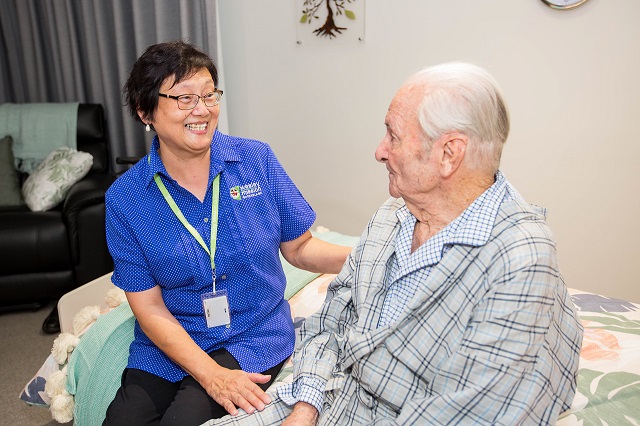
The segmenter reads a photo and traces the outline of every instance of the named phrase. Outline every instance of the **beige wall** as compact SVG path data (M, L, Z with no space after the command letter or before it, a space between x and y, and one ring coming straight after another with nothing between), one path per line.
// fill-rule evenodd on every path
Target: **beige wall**
M317 223L343 233L359 235L377 206L388 196L386 170L374 160L374 151L384 132L383 119L390 100L405 77L423 66L454 60L473 62L486 68L500 81L511 111L512 129L503 157L502 170L529 202L549 208L548 220L557 238L561 267L568 286L640 302L640 280L637 276L640 203L637 161L640 153L640 0L591 0L574 11L554 11L538 0L366 0L365 42L356 45L298 46L294 30L300 14L292 0L218 0L225 73L223 108L228 109L230 133L267 141L318 214Z

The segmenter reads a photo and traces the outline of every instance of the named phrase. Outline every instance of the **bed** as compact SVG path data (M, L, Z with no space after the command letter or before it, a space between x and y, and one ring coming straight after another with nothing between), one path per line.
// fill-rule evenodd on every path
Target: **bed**
M129 344L133 338L133 316L123 293L112 285L109 273L62 297L59 306L62 333L57 339L51 354L19 397L29 404L50 407L54 419L62 423L73 420L76 426L101 424L105 412L119 385L121 372L126 364ZM560 416L556 425L603 425L640 424L640 304L610 298L589 292L569 289L585 329L581 355L577 391L571 409ZM285 295L291 306L294 323L298 327L321 306L328 285L335 275L321 275L299 270L284 262L288 285ZM321 234L322 239L340 244L354 245L358 238L331 232ZM271 387L291 380L292 367L287 364Z

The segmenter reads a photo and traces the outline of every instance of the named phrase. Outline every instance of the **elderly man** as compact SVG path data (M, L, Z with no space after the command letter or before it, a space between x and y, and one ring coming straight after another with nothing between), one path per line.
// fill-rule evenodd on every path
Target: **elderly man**
M349 425L506 424L554 424L559 413L569 408L574 395L582 329L558 268L555 244L542 209L527 204L498 169L502 149L509 131L509 116L497 83L486 71L470 64L451 63L424 69L409 79L396 94L385 117L386 133L375 154L388 171L391 198L376 212L337 278L330 284L326 301L320 311L305 322L294 357L294 381L271 394L273 401L262 412L225 418L219 424Z

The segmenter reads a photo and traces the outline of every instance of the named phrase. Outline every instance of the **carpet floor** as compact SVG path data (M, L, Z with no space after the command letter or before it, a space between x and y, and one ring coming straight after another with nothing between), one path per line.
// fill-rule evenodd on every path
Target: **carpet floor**
M0 378L0 409L2 413L0 420L0 425L25 426L59 426L60 424L53 420L48 408L28 405L18 398L21 392L42 365L50 353L53 342L57 334L52 335L44 334L41 329L42 323L54 306L53 302L49 305L37 310L26 310L0 313Z

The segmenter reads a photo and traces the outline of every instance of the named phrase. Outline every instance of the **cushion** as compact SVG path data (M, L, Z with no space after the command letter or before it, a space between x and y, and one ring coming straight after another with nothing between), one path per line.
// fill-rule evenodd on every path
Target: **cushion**
M54 207L64 200L71 186L83 178L89 171L93 162L93 158L90 154L67 147L62 147L51 152L37 167L33 173L29 175L22 188L22 194L27 205L32 211L45 211Z
M11 136L8 135L0 139L0 206L17 206L22 204L22 199L19 181L19 175L14 166L14 158L12 150L12 144L13 142Z

